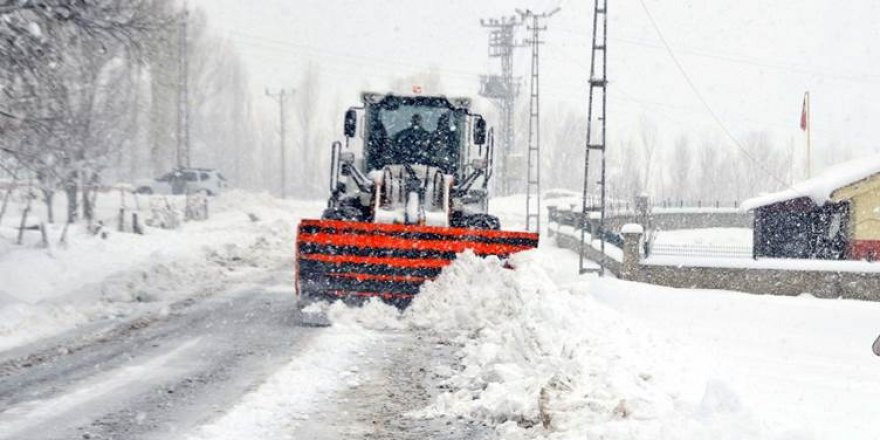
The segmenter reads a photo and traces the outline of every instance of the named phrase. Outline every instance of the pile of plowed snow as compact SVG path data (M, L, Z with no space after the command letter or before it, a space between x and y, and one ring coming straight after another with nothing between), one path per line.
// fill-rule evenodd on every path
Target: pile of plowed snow
M440 414L478 418L496 425L503 438L739 438L764 437L742 407L737 396L722 383L706 380L695 366L681 367L690 363L676 345L629 323L620 315L590 298L584 291L589 285L579 284L568 290L559 287L542 267L540 250L518 255L508 263L516 268L512 271L496 258L481 259L468 252L460 256L435 282L427 283L403 317L409 327L434 332L443 340L460 346L460 366L438 366L434 373L445 377L444 391L431 407L409 414L414 417L432 417Z

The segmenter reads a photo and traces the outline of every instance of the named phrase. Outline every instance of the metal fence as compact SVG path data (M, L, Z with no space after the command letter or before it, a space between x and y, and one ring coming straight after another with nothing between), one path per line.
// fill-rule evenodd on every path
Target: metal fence
M753 250L751 246L741 245L696 244L650 243L645 249L646 256L672 256L689 257L712 258L753 258Z
M708 200L703 200L663 199L661 200L651 199L651 208L658 208L668 209L677 208L686 208L691 209L695 208L699 209L704 208L739 208L740 202L736 201Z
M589 234L594 235L589 220L590 211L585 215L578 211L557 209L556 207L549 207L549 221L559 225L570 226L579 230L586 227ZM623 247L623 239L621 235L611 230L606 229L601 232L605 242L618 247Z
M746 244L723 244L709 243L705 244L687 243L666 243L653 241L650 234L640 247L641 254L646 257L655 256L710 258L733 258L750 259L754 257L752 245ZM562 209L555 207L548 207L550 222L563 226L569 226L579 230L585 228L587 233L599 232L591 230L597 225L590 221L590 211L585 215L578 210ZM623 247L623 237L613 230L605 229L602 234L604 241L619 247Z

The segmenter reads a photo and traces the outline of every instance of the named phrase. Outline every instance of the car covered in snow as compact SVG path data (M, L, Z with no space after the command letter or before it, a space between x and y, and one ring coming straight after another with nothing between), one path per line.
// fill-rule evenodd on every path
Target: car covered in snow
M201 193L208 195L216 195L221 193L227 186L226 178L217 170L202 168L180 168L154 179L138 181L135 186L138 194L147 194L178 195L182 194Z

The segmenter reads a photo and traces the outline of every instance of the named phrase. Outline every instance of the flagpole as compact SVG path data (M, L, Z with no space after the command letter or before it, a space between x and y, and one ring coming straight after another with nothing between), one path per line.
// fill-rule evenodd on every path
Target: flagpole
M812 122L811 117L810 98L810 94L808 90L805 95L806 107L806 117L807 121L806 125L807 143L807 178L812 178L812 153L811 138Z

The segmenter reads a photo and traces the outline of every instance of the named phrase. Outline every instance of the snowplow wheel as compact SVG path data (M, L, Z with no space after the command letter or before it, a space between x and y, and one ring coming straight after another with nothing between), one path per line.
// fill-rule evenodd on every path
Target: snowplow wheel
M466 220L467 227L475 229L498 230L500 229L500 222L497 217L485 214L476 214L467 217Z
M335 208L329 208L324 211L321 218L328 220L332 220L355 221L360 220L362 214L357 208L346 206Z
M476 230L485 230L496 231L500 230L500 222L497 217L486 214L476 214L466 215L456 214L451 219L451 226Z

